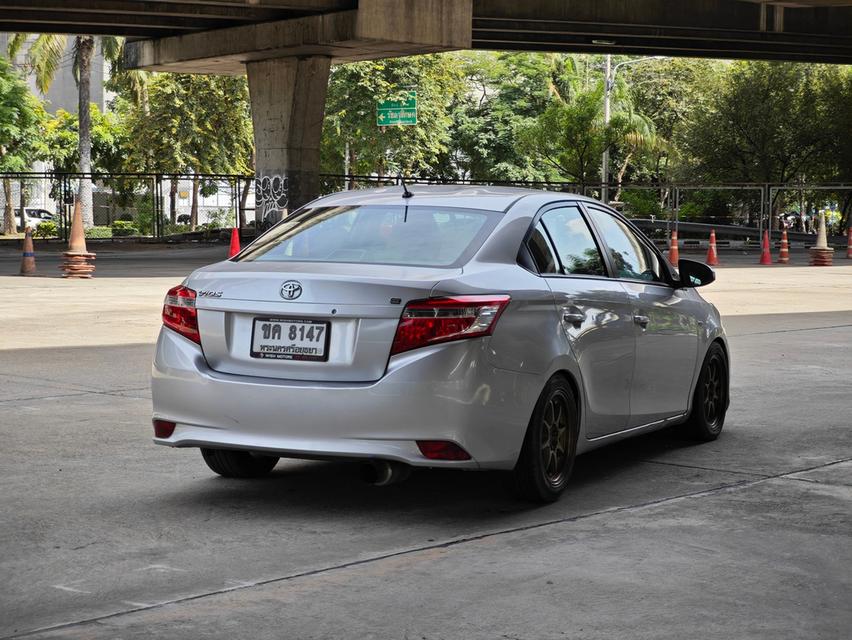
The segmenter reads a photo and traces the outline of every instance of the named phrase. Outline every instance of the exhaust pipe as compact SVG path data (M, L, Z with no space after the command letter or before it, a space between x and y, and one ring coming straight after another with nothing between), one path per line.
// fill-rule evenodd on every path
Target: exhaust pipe
M411 467L406 464L394 461L380 460L374 460L361 465L361 476L363 481L374 486L386 486L400 482L408 478L411 473Z

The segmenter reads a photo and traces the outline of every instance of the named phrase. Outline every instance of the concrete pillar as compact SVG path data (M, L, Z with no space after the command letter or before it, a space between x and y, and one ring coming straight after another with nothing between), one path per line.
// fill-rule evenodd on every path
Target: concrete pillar
M271 212L275 221L320 195L319 173L320 143L331 58L327 56L304 56L279 58L246 63L250 94L256 153L255 216L258 222Z

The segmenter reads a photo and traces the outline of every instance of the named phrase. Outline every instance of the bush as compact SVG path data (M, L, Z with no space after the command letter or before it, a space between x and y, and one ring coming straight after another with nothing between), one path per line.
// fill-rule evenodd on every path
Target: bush
M624 213L627 217L644 218L650 218L651 216L660 217L663 212L659 202L657 190L627 190L623 192L621 198L625 205L624 209Z
M133 225L133 222L121 220L115 220L112 225L112 236L115 237L131 236L139 234L139 230Z
M189 225L183 224L175 224L167 223L164 228L164 236L173 235L185 233L189 231Z
M694 222L723 223L729 222L731 218L730 201L731 195L719 190L698 190L689 194L681 200L687 200L681 203L679 214L680 219Z
M85 230L85 237L89 239L100 239L111 238L113 237L112 228L105 226L95 226Z
M56 237L58 234L58 228L55 222L49 221L44 221L35 228L33 235L38 238L45 239L52 237Z
M219 228L225 228L231 226L231 222L233 219L233 212L222 208L208 212L208 222L200 226L212 229Z

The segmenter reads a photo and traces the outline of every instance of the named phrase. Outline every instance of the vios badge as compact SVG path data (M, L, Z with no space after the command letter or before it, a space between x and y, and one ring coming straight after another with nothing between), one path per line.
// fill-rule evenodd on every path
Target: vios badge
M298 298L303 293L302 285L297 281L291 280L283 283L280 290L281 297L287 300L293 300Z

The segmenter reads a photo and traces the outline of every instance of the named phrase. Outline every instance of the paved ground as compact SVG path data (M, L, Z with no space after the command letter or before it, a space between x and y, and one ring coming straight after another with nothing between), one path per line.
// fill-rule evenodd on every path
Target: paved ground
M99 278L85 283L0 276L3 323L0 358L0 638L27 633L43 638L536 638L847 638L852 627L852 298L852 267L843 261L831 269L753 266L753 256L729 256L716 284L704 290L725 314L733 354L733 402L724 434L716 443L695 446L666 431L581 456L570 491L555 505L534 509L507 496L499 474L419 472L402 485L381 489L362 485L349 464L282 462L270 479L245 483L213 477L194 450L166 450L150 443L148 374L163 292L195 265L218 259L224 247L198 250L173 250L153 265L148 254L101 253ZM0 274L16 271L14 256L0 254ZM55 274L46 258L38 266Z

